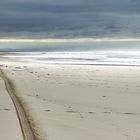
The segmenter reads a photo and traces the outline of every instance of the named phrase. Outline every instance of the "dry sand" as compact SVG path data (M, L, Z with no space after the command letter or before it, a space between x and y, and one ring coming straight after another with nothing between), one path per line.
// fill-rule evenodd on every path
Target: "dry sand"
M121 67L101 66L74 66L52 65L36 65L20 63L8 63L2 66L2 68L10 79L13 81L16 86L18 93L27 104L37 124L40 128L46 135L46 140L140 140L140 71L140 67L127 67L119 66ZM1 138L3 127L0 126L0 138ZM0 122L2 121L3 117L0 117ZM0 110L0 115L4 115L1 112ZM7 123L3 122L7 127ZM8 133L11 132L7 129ZM6 138L1 140L7 140Z
M9 96L5 86L4 82L1 77L0 80L0 140L23 140L22 134L19 123L16 113L14 106Z

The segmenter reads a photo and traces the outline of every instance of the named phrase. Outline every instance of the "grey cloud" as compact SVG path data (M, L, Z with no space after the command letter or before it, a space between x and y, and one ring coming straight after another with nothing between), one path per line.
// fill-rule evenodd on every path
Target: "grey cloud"
M19 34L30 35L34 35L46 37L80 37L113 36L117 36L136 35L140 35L140 7L139 9L140 4L140 0L38 0L40 1L34 0L0 0L0 36L11 34L17 35Z

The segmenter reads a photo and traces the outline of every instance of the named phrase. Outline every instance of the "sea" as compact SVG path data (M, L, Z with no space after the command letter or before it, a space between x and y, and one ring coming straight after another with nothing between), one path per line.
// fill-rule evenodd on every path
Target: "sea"
M0 42L0 44L1 60L4 60L8 59L11 61L29 62L43 64L56 64L75 65L114 65L131 66L140 66L140 41L92 41L90 42L86 41L80 42L81 41L77 42Z

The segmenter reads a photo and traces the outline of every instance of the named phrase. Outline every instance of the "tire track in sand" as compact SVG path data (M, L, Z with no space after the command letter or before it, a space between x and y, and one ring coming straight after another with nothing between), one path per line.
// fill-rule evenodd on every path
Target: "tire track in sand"
M16 95L16 91L14 86L12 82L4 73L0 68L0 75L1 77L4 81L6 89L15 107L16 111L20 126L22 131L23 137L24 140L40 140L37 135L34 128L31 123L23 105L20 100Z

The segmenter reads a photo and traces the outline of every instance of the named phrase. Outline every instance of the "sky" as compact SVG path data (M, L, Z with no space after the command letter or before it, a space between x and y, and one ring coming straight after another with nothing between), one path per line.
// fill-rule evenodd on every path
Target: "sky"
M96 38L105 37L140 37L140 0L0 0L0 37L2 38L6 37L37 38L83 38L98 37Z

